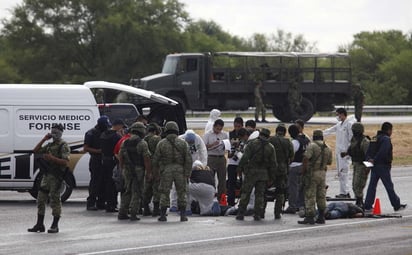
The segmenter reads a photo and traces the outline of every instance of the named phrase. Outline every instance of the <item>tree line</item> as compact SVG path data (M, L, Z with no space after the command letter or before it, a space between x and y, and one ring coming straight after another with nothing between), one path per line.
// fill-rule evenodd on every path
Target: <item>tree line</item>
M279 29L270 35L255 33L249 38L242 38L224 31L222 27L213 21L200 20L194 21L185 10L185 6L177 0L59 0L40 1L36 0L26 0L12 9L10 18L3 20L0 35L0 83L82 83L89 80L105 80L126 83L132 78L140 77L159 72L166 54L178 52L254 51L280 51L317 52L316 43L307 41L303 35L294 35ZM412 33L406 34L397 30L362 32L355 34L352 44L340 46L336 51L347 52L351 55L353 71L353 82L360 82L366 93L366 104L412 104Z

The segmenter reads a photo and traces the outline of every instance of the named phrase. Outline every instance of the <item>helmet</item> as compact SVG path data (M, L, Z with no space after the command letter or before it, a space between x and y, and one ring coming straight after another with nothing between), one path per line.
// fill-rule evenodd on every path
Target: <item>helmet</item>
M179 129L177 123L173 121L170 121L166 123L165 126L165 132L172 131L180 132L179 131Z
M323 131L321 130L314 130L313 132L313 136L319 137L323 137Z
M133 123L129 129L130 132L135 134L138 133L145 134L146 130L146 129L145 125L141 122L136 122L134 123Z
M364 127L361 123L357 122L353 124L351 130L352 128L352 132L363 133L364 131Z

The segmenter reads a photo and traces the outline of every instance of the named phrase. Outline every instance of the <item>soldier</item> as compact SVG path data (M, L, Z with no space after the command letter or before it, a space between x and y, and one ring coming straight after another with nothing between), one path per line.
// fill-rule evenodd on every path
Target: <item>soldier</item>
M86 132L84 140L84 151L90 154L89 166L90 176L89 191L89 195L87 199L87 210L94 211L101 209L105 209L104 194L104 187L102 171L102 161L100 141L100 137L102 133L108 129L111 125L108 116L102 115L98 120L96 126Z
M144 216L152 215L154 217L160 215L160 209L159 205L160 201L160 195L158 190L159 184L159 176L154 176L150 179L145 179L143 196ZM151 154L152 159L157 145L161 139L160 135L161 133L161 129L159 125L155 123L150 123L147 127L147 133L144 139L147 143ZM150 212L149 204L153 198L153 213ZM153 166L153 161L152 164Z
M364 135L364 127L361 123L357 122L352 125L352 129L353 135L350 145L347 152L342 152L341 156L344 157L347 155L351 156L354 171L353 172L353 178L352 183L353 189L356 199L356 206L363 208L363 191L366 185L367 180L369 173L369 169L363 163L366 157L366 155L370 142L370 138Z
M362 113L363 109L365 96L360 84L358 83L353 86L353 97L355 112L355 117L357 121L357 122L361 122Z
M288 90L288 100L290 112L292 119L296 119L300 110L300 106L302 99L301 91L300 91L299 87L299 83L301 82L299 77L296 77L291 83Z
M135 122L130 128L131 137L123 142L119 155L119 161L125 181L126 190L122 195L121 200L121 204L118 216L118 220L129 219L127 213L130 206L130 220L132 221L139 220L137 214L140 208L145 175L147 179L151 179L151 161L150 157L151 155L147 143L143 139L146 132L146 129L143 123L139 122Z
M264 193L268 183L274 182L277 166L275 147L269 143L270 132L268 129L262 128L258 138L250 141L246 147L243 155L239 163L239 170L244 173L245 178L242 184L238 214L236 218L238 220L244 220L244 216L250 197L253 186L255 189L254 220L259 221L263 212Z
M34 153L43 153L42 158L38 159L43 161L43 167L42 171L44 171L37 198L38 216L36 225L28 229L28 232L45 232L44 220L46 204L50 198L50 205L52 209L53 221L48 233L59 233L58 223L61 215L61 210L60 189L70 158L70 149L67 143L62 138L62 134L64 129L61 124L54 124L51 129L51 133L46 134L43 139L39 142L33 150ZM53 141L42 147L43 143L53 137Z
M280 219L282 210L285 200L285 194L287 194L287 176L289 168L289 165L292 161L294 157L294 150L293 145L289 139L285 138L286 130L285 126L283 124L279 124L276 129L276 136L270 137L269 142L274 146L276 153L276 157L278 166L275 179L274 186L276 187L275 206L274 211L275 219Z
M186 212L186 185L191 174L192 160L189 150L188 144L183 140L178 138L179 128L175 121L168 121L165 126L165 133L166 137L161 140L157 145L153 159L154 167L155 171L160 174L160 183L159 187L160 197L160 205L161 209L159 221L167 221L166 214L167 208L170 204L170 191L174 182L177 191L178 199L178 207L180 211L180 221L187 221Z
M315 224L315 220L314 218L316 214L315 204L317 205L319 214L316 223L320 224L324 224L325 222L326 196L325 182L327 166L332 163L332 153L328 146L323 141L323 133L320 129L313 132L313 142L310 143L304 154L303 165L303 174L305 205L305 219L297 222L300 224Z
M255 87L254 91L255 101L255 121L258 122L259 122L259 115L261 111L262 117L262 122L267 122L265 118L266 114L266 110L265 106L263 102L263 98L265 95L265 93L262 87L262 83L261 81L257 81Z

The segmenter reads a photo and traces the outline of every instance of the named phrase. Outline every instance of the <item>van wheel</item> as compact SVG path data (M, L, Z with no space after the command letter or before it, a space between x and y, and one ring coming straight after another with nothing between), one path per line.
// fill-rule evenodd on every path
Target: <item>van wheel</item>
M74 187L74 177L70 172L62 183L60 189L60 194L61 202L65 202L71 195ZM29 192L33 198L37 199L38 194L43 175L44 174L40 173L36 176L32 189Z

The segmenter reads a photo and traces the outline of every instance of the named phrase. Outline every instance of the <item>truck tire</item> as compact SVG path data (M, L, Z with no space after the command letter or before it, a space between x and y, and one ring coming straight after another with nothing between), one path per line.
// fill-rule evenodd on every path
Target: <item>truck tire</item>
M311 101L307 98L303 97L301 102L299 111L293 116L293 120L300 119L301 119L306 122L307 121L311 119L314 113L314 107Z
M74 177L72 173L69 173L65 178L62 183L60 190L60 192L61 202L65 202L71 195L74 187ZM32 189L29 192L33 198L37 199L38 194L40 186L43 176L43 174L39 172L34 181Z
M274 116L275 117L282 122L289 122L293 119L292 118L289 112L289 108L286 106L284 106L288 104L282 105L278 104L274 104L272 107L272 112Z
M292 113L287 102L283 104L274 104L272 108L273 115L279 120L282 122L289 122L294 121L298 119L301 119L306 122L307 121L313 116L314 112L314 108L312 102L307 98L303 97L300 106L299 110L295 113L292 114Z

